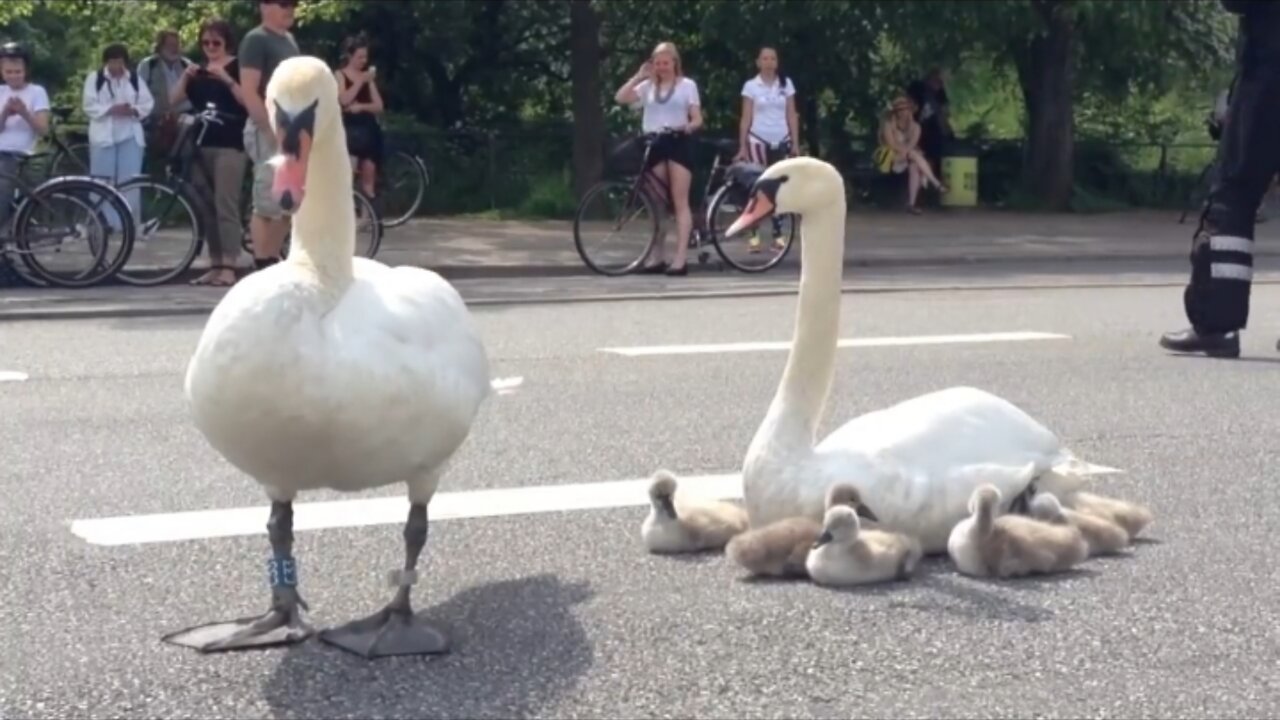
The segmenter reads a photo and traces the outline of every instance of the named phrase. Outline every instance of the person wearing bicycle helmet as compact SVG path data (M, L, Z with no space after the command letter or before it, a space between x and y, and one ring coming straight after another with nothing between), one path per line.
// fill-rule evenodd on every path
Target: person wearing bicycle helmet
M694 152L692 133L700 129L703 123L698 87L695 81L684 75L678 50L672 42L662 42L653 50L650 60L616 92L615 99L619 104L643 108L642 128L645 133L657 133L669 128L678 132L658 139L652 147L646 168L670 189L670 200L675 210L677 230L677 241L674 259L669 266L663 259L665 251L665 237L655 244L639 272L651 274L664 272L669 275L685 275L688 246L693 224L689 201Z
M741 93L742 103L739 131L739 149L735 160L767 166L785 157L798 156L798 114L796 108L796 89L790 78L780 71L777 50L769 46L760 48L756 61L758 74L744 83ZM756 253L762 250L758 232L753 231L749 239L749 252ZM787 247L781 235L775 237L774 249L780 252Z
M1280 122L1280 3L1252 0L1220 0L1225 9L1239 16L1238 31L1241 39L1236 59L1237 73L1217 154L1217 167L1191 249L1191 278L1184 291L1184 309L1191 328L1161 335L1160 346L1173 352L1202 353L1217 357L1239 357L1240 351L1239 331L1246 328L1254 263L1254 233L1257 212L1268 186L1280 168L1280 138L1275 131Z
M0 74L5 82L0 87L0 199L0 225L8 224L15 187L14 176L18 172L21 159L34 151L40 137L44 136L49 128L50 104L48 94L42 86L29 82L29 56L24 47L16 42L8 42L0 45Z

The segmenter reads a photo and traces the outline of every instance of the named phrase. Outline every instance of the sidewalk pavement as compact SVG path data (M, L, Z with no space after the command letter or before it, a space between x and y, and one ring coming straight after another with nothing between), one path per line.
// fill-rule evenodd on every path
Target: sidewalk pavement
M847 219L845 266L897 267L1009 262L1128 260L1187 258L1196 219L1180 225L1175 211L1142 211L1085 215L1016 213L978 210L935 210L916 217L903 212L856 212ZM378 259L389 264L412 264L430 268L449 278L591 275L574 248L571 221L498 221L464 218L418 220L386 232ZM1280 225L1279 221L1258 225L1258 255L1280 255ZM799 267L800 254L795 247L780 266Z
M1042 214L965 210L927 212L919 217L900 212L854 212L847 221L846 267L900 272L964 266L992 277L1025 275L1030 267L1062 273L1070 263L1092 263L1091 274L1100 270L1120 275L1154 267L1185 269L1194 222L1178 225L1176 212L1147 211L1085 215ZM496 300L507 297L679 292L683 286L664 289L653 284L662 277L607 278L591 273L582 263L574 247L570 221L498 221L476 218L421 219L386 232L377 260L390 265L415 265L430 268L451 280L482 283L485 295ZM208 312L225 291L219 288L192 288L184 280L159 288L135 288L114 283L81 290L0 288L0 320L64 317L112 317L199 314ZM785 287L791 292L801 256L796 248L779 267L764 274L714 273L724 292ZM1258 256L1280 256L1280 220L1257 226ZM207 268L207 259L201 257L188 277L193 277ZM691 275L705 275L691 258ZM628 283L633 280L646 280L634 289ZM1264 261L1258 271L1269 271Z

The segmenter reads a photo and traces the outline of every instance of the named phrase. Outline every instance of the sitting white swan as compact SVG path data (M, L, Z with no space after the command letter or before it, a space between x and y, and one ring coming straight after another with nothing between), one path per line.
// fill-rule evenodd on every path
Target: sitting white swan
M391 268L369 259L353 258L355 229L351 177L335 79L325 63L311 56L283 60L267 85L265 103L282 155L275 158L274 192L293 217L292 251L286 261L251 274L230 289L211 315L188 367L185 387L197 427L220 455L261 484L272 503L268 527L273 556L269 562L272 608L263 616L190 629L165 638L171 642L208 651L300 642L315 632L305 617L292 550L292 503L300 491L324 488L353 492L400 482L407 485L410 508L404 532L406 553L403 569L392 573L393 600L378 614L320 634L323 640L366 657L443 652L449 643L443 633L413 617L408 596L428 533L426 510L448 461L465 439L492 385L486 352L459 293L435 273L414 267Z
M928 555L945 552L950 531L965 515L970 496L982 482L995 485L1011 503L1025 507L1036 487L1063 496L1085 484L1088 476L1107 471L1075 458L1052 432L1006 400L975 388L957 387L922 395L848 421L815 447L815 434L833 381L839 326L846 214L845 190L841 175L828 163L804 156L773 164L755 181L747 208L726 233L732 236L775 211L802 216L802 262L795 335L778 390L747 451L743 467L743 493L752 528L797 514L822 519L825 491L834 482L852 482L879 517L879 527L918 537Z

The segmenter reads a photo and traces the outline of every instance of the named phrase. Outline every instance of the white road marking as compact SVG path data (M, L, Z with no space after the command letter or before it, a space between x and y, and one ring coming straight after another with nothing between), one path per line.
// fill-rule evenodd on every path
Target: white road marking
M471 518L639 506L649 504L647 492L650 477L630 480L577 484L533 486L438 493L430 503L430 520ZM269 509L267 505L252 507L73 520L70 530L90 544L110 546L172 542L199 539L265 534ZM294 504L294 531L404 523L408 512L408 501L402 496ZM679 492L704 498L741 499L741 474L735 474L678 476Z
M506 378L496 378L491 381L491 385L496 394L503 395L514 393L523 383L524 378L521 376Z
M978 343L1015 342L1071 339L1071 335L1031 331L919 336L848 338L838 340L837 346L841 348ZM749 342L731 343L599 348L600 352L629 356L640 356L723 353L790 350L793 343L789 340L774 342Z
M29 375L25 373L17 371L0 370L0 382L22 382L29 379Z

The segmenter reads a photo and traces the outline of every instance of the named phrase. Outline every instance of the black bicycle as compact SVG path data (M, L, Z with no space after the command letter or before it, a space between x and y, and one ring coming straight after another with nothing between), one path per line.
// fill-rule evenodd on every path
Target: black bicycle
M574 240L577 251L585 264L595 272L608 276L622 276L638 270L657 243L665 241L665 219L674 215L669 185L650 170L646 169L629 179L609 179L598 182L584 194L574 218ZM790 250L798 231L798 218L793 215L771 216L748 232L727 240L723 234L746 202L751 185L763 170L761 166L731 161L738 144L732 140L713 139L701 141L714 149L715 157L702 194L702 201L694 211L694 225L688 242L691 249L696 250L699 264L706 265L711 254L702 247L710 243L724 262L743 272L762 272L779 264ZM640 168L647 168L649 155L658 140L677 131L668 128L659 132L643 134L639 139L644 148ZM761 252L758 233L762 224L771 234L767 252ZM596 235L603 235L603 248L597 250ZM748 249L743 260L737 251L740 247Z
M0 255L22 280L32 285L79 289L95 285L117 273L132 247L135 230L133 213L122 195L110 184L88 177L70 176L48 179L34 187L23 178L22 168L31 160L48 154L38 153L13 157L17 172L0 171L15 184L16 193L10 204L10 222L0 230ZM117 235L121 241L121 251L109 258L111 239Z

